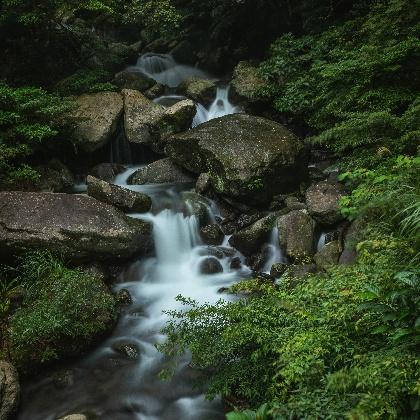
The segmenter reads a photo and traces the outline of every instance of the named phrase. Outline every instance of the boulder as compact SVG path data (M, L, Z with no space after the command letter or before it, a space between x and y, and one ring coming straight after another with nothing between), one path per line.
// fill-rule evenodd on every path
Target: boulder
M101 163L92 168L89 174L104 181L109 182L113 181L116 176L121 173L125 170L125 166L121 164L109 163Z
M299 210L306 209L306 207L305 203L300 202L298 198L293 196L288 196L290 197L286 197L284 201L286 206L289 211L295 210Z
M314 259L318 267L324 269L329 266L337 264L340 256L340 245L338 241L331 241L324 246L315 254Z
M307 264L293 265L288 267L286 274L291 280L289 286L292 288L296 287L306 277L311 274L315 274L317 272L317 268L316 264Z
M224 235L219 225L215 224L211 224L206 226L205 226L200 229L200 233L201 237L206 244L213 245L219 245L223 242L224 236Z
M154 162L138 170L131 175L128 180L128 183L134 185L154 184L171 183L191 183L195 180L192 175L176 164L169 158L165 158Z
M358 243L362 240L363 235L363 231L366 227L366 222L362 219L357 219L353 221L346 231L344 235L344 243L343 250L340 256L339 260L339 264L346 265L350 265L354 264L357 260L357 251L356 247Z
M276 263L272 265L270 271L270 276L274 278L279 278L283 275L287 268L288 267L287 264L281 263Z
M231 84L231 88L230 95L233 99L235 101L246 104L251 104L262 101L260 90L266 86L266 82L259 73L257 66L247 61L242 61L235 67Z
M134 71L127 69L116 74L114 78L113 83L120 88L125 89L130 89L137 90L141 92L144 92L153 87L156 83L155 81L139 71Z
M272 232L276 218L276 214L272 214L265 217L245 228L234 233L229 240L229 244L246 256L250 256L260 250L261 246L265 244L268 240L271 232Z
M124 98L124 117L125 133L129 142L147 145L153 150L158 153L162 153L165 146L167 137L179 132L186 130L191 126L196 110L194 103L190 100L186 100L180 101L171 106L166 108L153 102L138 91L127 89L122 90Z
M234 270L241 269L242 265L242 261L241 261L240 257L233 257L230 264L230 268Z
M178 88L179 93L200 103L203 105L208 105L213 102L216 96L217 88L216 84L212 80L193 78L189 78L181 84Z
M181 198L185 203L189 214L194 215L199 222L200 225L204 225L208 224L210 217L210 212L211 202L205 197L192 191L186 191L181 194Z
M121 354L129 359L136 360L139 358L139 350L137 346L135 344L127 342L122 342L124 343L116 343L112 346L113 350Z
M214 274L223 272L223 268L219 260L213 257L208 257L203 260L200 264L200 272L203 274Z
M286 255L295 260L299 260L308 256L312 256L314 252L314 241L315 221L310 216L306 210L295 210L282 216L277 219L277 225L279 232L279 242L281 247L286 253Z
M165 86L159 83L156 83L156 84L146 91L145 90L144 94L147 98L152 100L164 94L165 92Z
M123 306L127 305L131 305L133 303L131 295L128 289L121 289L116 295L115 297L116 301L119 305L123 305Z
M85 152L92 152L100 148L109 141L116 132L119 119L123 111L123 101L121 95L115 92L101 92L97 93L80 95L76 100L77 108L68 114L66 118L72 127L72 141Z
M340 212L339 200L345 195L343 186L336 182L323 181L311 186L306 192L306 200L308 211L316 221L323 225L332 225L344 219Z
M45 249L60 254L67 260L80 262L93 260L102 261L126 260L144 253L151 247L151 227L148 223L128 217L112 206L102 203L89 196L79 195L44 193L0 192L0 255L9 255L35 249Z
M195 191L200 194L204 194L204 193L208 192L211 187L210 181L210 177L208 173L203 173L198 176L195 187Z
M88 420L88 418L86 415L82 414L71 414L63 417L61 417L57 420Z
M9 362L5 361L0 361L0 419L4 420L13 419L18 407L20 395L20 387L18 375L17 370Z
M188 170L198 174L208 171L213 188L220 194L253 204L263 205L268 203L273 195L291 191L297 187L305 176L306 162L306 153L303 143L282 125L266 119L243 114L235 114L212 120L186 132L170 137L167 143L166 153L176 162Z
M151 209L152 203L151 198L146 194L108 183L92 176L87 176L87 183L88 189L87 191L88 195L100 201L114 206L125 212L145 213Z

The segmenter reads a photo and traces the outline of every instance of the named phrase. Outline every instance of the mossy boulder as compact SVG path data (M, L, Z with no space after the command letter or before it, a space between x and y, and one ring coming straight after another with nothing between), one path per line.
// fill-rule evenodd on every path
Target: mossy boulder
M200 235L204 242L209 245L219 245L223 242L224 236L223 232L218 224L212 224L204 226L200 230Z
M96 261L109 261L127 260L135 256L143 254L150 249L152 241L151 236L151 225L145 222L130 218L112 206L102 203L89 196L50 193L0 192L0 256L8 256L36 249L45 249L62 254L66 259L77 262Z
M13 419L18 407L20 396L20 388L19 379L17 371L13 365L6 361L0 361L0 419L5 420Z
M337 264L339 260L340 254L340 246L339 241L331 241L325 245L315 254L314 259L318 267L324 269L329 266Z
M277 227L279 231L279 242L281 247L292 260L303 261L305 258L313 256L314 252L314 240L315 222L311 217L306 210L296 210L290 212L285 215L281 216L277 219Z
M82 271L69 269L49 254L33 254L25 259L23 275L28 286L23 304L12 316L10 320L10 352L12 360L18 369L25 373L34 372L47 363L81 354L111 329L117 316L115 300L104 284L96 277Z
M198 174L208 172L212 186L218 193L250 204L263 205L269 203L273 195L293 191L305 177L307 168L306 151L302 142L284 126L269 120L244 114L235 114L212 120L186 132L170 137L166 147L166 152L174 161L188 170Z
M199 194L192 191L186 191L181 194L181 198L184 202L186 206L188 213L195 216L199 222L201 226L206 225L210 222L210 212L211 202L205 197Z
M100 201L114 206L125 212L143 213L147 212L151 209L152 203L151 198L146 194L118 186L99 179L92 176L87 176L88 195Z
M144 92L153 87L156 83L155 81L139 71L133 71L129 69L120 72L116 74L112 82L117 86L122 89L130 89L137 90L141 92Z
M217 86L212 80L193 78L189 78L180 85L177 89L180 94L184 95L189 98L204 105L208 105L213 102L216 96Z

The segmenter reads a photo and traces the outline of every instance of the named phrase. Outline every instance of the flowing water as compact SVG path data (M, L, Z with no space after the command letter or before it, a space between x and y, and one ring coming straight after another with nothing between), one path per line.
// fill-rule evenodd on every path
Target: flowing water
M230 269L230 261L237 256L244 260L238 252L229 247L227 236L220 247L210 247L203 244L199 233L199 223L194 215L189 214L188 206L181 198L180 191L190 189L191 185L151 185L137 186L127 185L127 178L141 166L134 166L117 176L113 183L150 194L153 203L152 212L145 214L135 214L130 216L152 223L155 251L150 257L141 258L130 265L121 276L120 281L115 287L115 292L125 288L131 293L133 303L124 310L112 335L95 350L84 359L71 364L59 372L45 373L41 379L36 379L24 386L19 420L53 420L70 413L88 413L101 419L119 420L130 419L153 420L215 420L224 418L224 410L220 400L208 401L204 398L203 390L194 390L191 385L195 374L189 366L189 356L185 355L180 361L174 376L170 381L161 381L157 375L168 362L156 349L155 345L165 339L160 332L168 319L167 310L180 310L183 306L175 299L179 294L203 302L213 303L222 298L229 299L228 295L219 294L220 289L250 275L250 271L244 264L241 269ZM139 59L138 67L157 80L173 85L193 74L202 75L201 71L176 64L169 56L163 55L156 56L148 55ZM208 110L200 106L195 125L238 110L228 102L228 88L219 88L216 99ZM277 231L273 231L266 268L282 260ZM223 268L223 272L215 274L203 274L200 269L202 261L210 256L217 258ZM219 216L216 204L212 204L208 209L210 222ZM124 345L138 353L138 357L130 357L118 350ZM169 98L159 98L163 101Z

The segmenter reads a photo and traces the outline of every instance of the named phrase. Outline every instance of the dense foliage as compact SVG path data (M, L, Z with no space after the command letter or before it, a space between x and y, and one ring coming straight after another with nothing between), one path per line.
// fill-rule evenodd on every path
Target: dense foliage
M16 366L25 371L36 369L41 364L76 354L85 349L110 328L116 316L114 299L109 293L103 283L94 276L78 270L69 269L58 259L47 253L37 252L28 255L23 259L18 269L18 276L14 283L18 283L24 292L23 304L12 315L9 321L8 338L10 355Z
M46 140L54 138L58 133L56 118L71 107L71 103L56 95L50 94L39 88L32 87L14 88L0 83L0 185L5 188L18 182L24 182L36 179L40 175L28 164L27 160L35 151L40 149Z

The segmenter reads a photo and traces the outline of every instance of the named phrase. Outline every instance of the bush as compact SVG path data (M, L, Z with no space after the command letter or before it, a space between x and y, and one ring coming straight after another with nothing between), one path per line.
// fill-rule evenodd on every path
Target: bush
M24 258L19 268L19 279L26 289L26 293L23 304L11 317L9 330L10 348L11 358L18 368L25 372L34 370L43 364L77 354L89 348L95 341L106 333L113 324L116 314L114 298L99 279L82 271L70 269L64 266L62 262L48 253L39 252L30 254Z
M44 141L55 137L58 133L58 126L54 119L71 108L71 103L56 95L48 93L41 88L29 87L14 88L0 83L0 185L4 188L17 182L23 182L36 179L40 176L28 163L28 159L33 153L41 148Z

